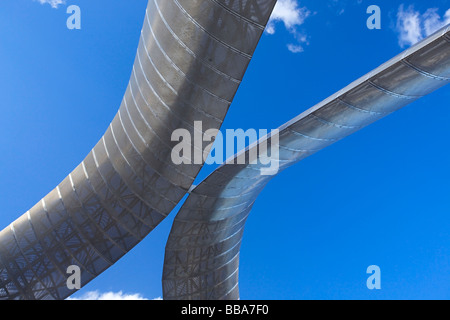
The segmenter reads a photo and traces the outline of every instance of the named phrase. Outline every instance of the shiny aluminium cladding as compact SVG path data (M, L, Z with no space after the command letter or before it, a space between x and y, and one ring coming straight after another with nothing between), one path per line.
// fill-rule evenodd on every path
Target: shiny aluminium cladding
M190 188L202 165L174 165L171 161L171 151L174 145L170 136L174 129L184 128L193 133L195 121L201 121L210 129L220 127L237 90L275 4L276 0L149 0L131 77L119 111L102 138L80 165L53 190L32 208L0 233L0 299L63 299L74 293L66 287L67 267L75 265L81 269L81 285L85 285L117 261L137 244L167 216Z
M262 163L244 165L224 164L211 174L192 191L175 218L166 247L163 275L163 299L239 299L238 279L240 246L246 221L254 203L262 190L274 176L261 175ZM279 132L278 155L280 172L307 157L428 94L450 83L450 26L447 26L315 106L280 127ZM243 151L249 153L266 139L273 139L269 135Z

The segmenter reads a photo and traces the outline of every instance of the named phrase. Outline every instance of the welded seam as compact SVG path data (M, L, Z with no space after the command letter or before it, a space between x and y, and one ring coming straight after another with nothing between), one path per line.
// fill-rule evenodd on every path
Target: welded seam
M148 148L148 144L137 129L132 120L130 118L130 121L132 124L139 137L146 146L154 156L154 157L165 164L166 160L161 159L160 157L153 153L149 147ZM189 179L193 179L185 173L173 166L169 164L169 166L179 174ZM149 128L162 144L165 145L171 149L173 149L165 143L156 133L151 126ZM137 86L139 90L139 92L144 101L146 102L146 100L142 93L135 74L134 67L133 68L133 73L135 76ZM122 125L122 127L125 133L129 136L125 127L123 124L120 113L119 111L119 118ZM130 141L133 145L136 151L140 154L142 153L138 151L138 149L131 140ZM152 114L153 112L152 108L148 105L146 106L151 110ZM131 93L133 93L133 91L130 87ZM161 177L165 176L160 173ZM125 106L126 105L126 101L124 101ZM149 166L153 168L153 167L149 165Z
M247 23L252 25L262 30L266 29L265 28L265 26L254 21L238 13L226 6L222 3L216 0L210 0L210 1L215 3L221 7L226 11L238 18L246 22Z
M124 154L117 142L112 125L110 125L111 132L113 137L113 139L122 157L130 168L136 177L140 178L139 176ZM164 194L162 194L154 189L149 189L145 188L145 190L149 190L155 194L159 196L163 199L171 203L172 204L176 205L177 203L167 198L166 197ZM106 145L105 143L105 150L107 150ZM143 159L141 155L142 161ZM155 209L155 210L159 212L159 211ZM146 181L145 181L146 183L148 182Z
M342 97L338 97L337 100L341 103L345 105L347 107L356 111L364 113L368 113L372 115L380 115L380 116L389 114L390 113L375 111L371 110L367 110L356 106L345 101Z
M173 0L173 1L190 21L206 34L212 39L221 44L225 47L229 48L230 50L239 54L251 60L252 56L236 48L220 39L216 36L215 36L198 23L181 5L178 1L179 0Z
M392 96L396 98L410 100L415 100L422 97L424 96L412 96L399 94L384 88L376 84L371 80L368 81L368 82L371 86L388 95Z
M416 66L407 60L403 58L402 62L403 64L417 72L422 75L429 78L436 80L445 81L449 81L450 79L450 78L446 77L438 76L428 72Z
M232 81L236 81L240 83L242 81L239 79L237 79L216 68L215 66L211 64L206 60L199 56L193 51L180 39L167 22L165 18L160 10L159 6L155 3L155 6L162 21L169 32L177 42L180 46L182 46L188 53L189 54L197 60L199 60L202 64L206 66L215 72L223 76L228 78ZM148 16L148 10L146 10L146 16Z
M147 57L155 71L161 79L172 92L178 97L179 97L179 92L174 88L172 86L164 77L156 66L155 63L149 53L147 49L147 45L143 34L141 38L142 39L143 47L146 53ZM225 104L230 104L231 102L214 94L200 86L194 83L186 77L186 75L177 67L175 67L179 70L186 82L190 83L198 87L203 91L210 95L211 96L215 99ZM198 110L194 106L189 103L185 102L186 104L191 106L192 108ZM156 38L155 41L156 43Z
M186 79L188 83L189 83L210 95L219 100L221 99L226 101L228 102L229 101L225 99L220 97L208 89L200 85L194 81L189 79L189 78L175 63L168 55L164 49L162 47L153 30L147 17L146 21L153 39L158 47L160 51L164 56L167 61L180 75ZM146 48L147 46L145 39L142 36L144 45ZM235 83L239 84L242 82L240 81L234 81ZM148 51L146 51L147 53L148 55ZM230 80L232 79L228 79L226 80Z
M293 128L288 127L287 130L291 132L292 134L296 135L312 140L316 141L329 142L334 142L338 141L338 139L334 139L320 138L316 138L299 132L292 129Z
M340 129L359 129L363 127L361 126L355 126L343 125L332 122L324 119L314 114L310 114L310 116L311 116L324 124L329 125L336 127Z

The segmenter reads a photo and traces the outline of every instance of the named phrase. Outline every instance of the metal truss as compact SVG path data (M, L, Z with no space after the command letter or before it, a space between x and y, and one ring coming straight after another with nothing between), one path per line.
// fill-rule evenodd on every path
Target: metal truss
M259 161L255 164L240 165L236 164L223 164L193 190L175 218L166 247L163 276L163 299L239 299L238 279L240 246L246 220L259 194L274 176L260 175L265 166ZM279 128L279 135L276 140L273 133L245 150L246 158L265 144L280 142L274 146L279 150L279 172L370 124L432 92L450 83L450 27L449 25L406 51L290 121Z
M128 86L118 113L102 138L80 165L53 190L25 214L0 233L0 299L64 299L75 292L66 287L68 266L75 265L81 267L82 285L86 284L112 265L137 244L165 218L188 191L202 166L197 164L175 166L171 160L171 151L176 143L170 140L173 130L183 128L194 134L194 121L202 121L206 129L219 129L242 79L277 0L149 0L136 57Z

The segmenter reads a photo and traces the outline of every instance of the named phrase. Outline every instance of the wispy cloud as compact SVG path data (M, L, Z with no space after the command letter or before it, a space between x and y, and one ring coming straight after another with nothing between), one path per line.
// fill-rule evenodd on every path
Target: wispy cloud
M311 12L305 7L300 7L296 0L278 0L274 8L274 10L268 23L265 32L272 35L276 33L276 26L278 22L282 22L284 26L294 37L296 43L291 43L287 45L288 49L292 52L296 53L304 51L303 46L308 44L307 36L298 30L298 29L311 14Z
M447 10L442 17L439 14L439 8L429 8L423 14L415 10L413 6L406 7L402 4L398 9L397 18L397 30L399 34L399 44L402 48L416 43L433 33L444 26L450 23L450 9Z
M304 50L303 46L299 45L292 44L288 44L287 46L288 50L294 53L299 53L304 51Z
M42 4L47 4L51 5L52 8L58 8L58 6L65 3L65 0L33 0L40 2Z
M117 292L109 292L101 293L98 291L91 291L86 293L79 297L71 298L66 299L69 300L149 300L141 295L141 294L136 293L132 294L126 294L121 291ZM157 299L152 299L155 300L161 300L161 298L155 298Z

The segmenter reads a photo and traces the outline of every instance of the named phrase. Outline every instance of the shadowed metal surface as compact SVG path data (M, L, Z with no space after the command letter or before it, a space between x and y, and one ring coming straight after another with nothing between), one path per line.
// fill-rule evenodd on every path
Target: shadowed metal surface
M261 170L266 166L258 164L246 165L228 164L222 165L193 190L175 218L166 247L163 276L163 299L239 299L238 279L240 246L247 217L258 195L273 176L261 176ZM322 149L445 85L450 82L450 27L446 27L348 86L279 128L279 166L281 171ZM242 152L248 158L250 153L263 144L277 141L274 136L268 135Z
M138 243L166 217L189 189L202 165L174 165L171 160L171 151L176 142L171 142L171 135L174 129L183 128L194 134L194 121L202 121L208 129L218 129L221 125L275 4L276 0L149 0L136 57L128 87L118 113L102 138L80 165L53 190L32 208L0 233L0 299L64 299L74 292L66 287L68 265L78 265L81 269L81 284L85 285L113 264Z

